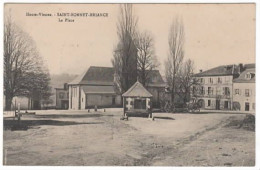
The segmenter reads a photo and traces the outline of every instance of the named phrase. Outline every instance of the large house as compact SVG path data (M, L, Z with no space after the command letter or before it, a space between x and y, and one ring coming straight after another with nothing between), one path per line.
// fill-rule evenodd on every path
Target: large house
M249 111L255 111L255 64L246 64L245 67L245 71L242 72L239 77L233 80L233 108L234 110Z
M91 66L88 70L68 84L69 88L69 109L85 109L96 106L103 107L113 107L122 106L122 96L116 93L114 86L114 69L111 67L101 67ZM152 75L147 85L147 90L154 95L154 102L159 102L160 98L160 93L164 92L165 84L158 70L156 70L151 72Z
M209 109L224 110L228 110L232 109L233 83L233 79L238 77L240 72L242 72L244 68L242 64L238 64L240 65L225 65L213 68L209 70L205 71L200 71L200 73L195 74L194 77L199 81L199 85L193 87L192 90L192 98L196 98L200 104L202 108Z

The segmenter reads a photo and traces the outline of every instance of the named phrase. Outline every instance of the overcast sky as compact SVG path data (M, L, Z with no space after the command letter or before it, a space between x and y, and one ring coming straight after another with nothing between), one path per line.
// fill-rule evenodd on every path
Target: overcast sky
M138 28L141 31L147 30L154 36L156 54L161 64L160 69L163 75L164 63L168 53L168 35L170 26L174 17L177 16L182 17L185 31L185 59L190 59L194 60L197 72L200 68L204 70L220 65L228 64L249 63L255 62L255 4L134 4L134 14L139 17ZM69 73L70 74L79 74L90 66L112 66L111 59L113 56L113 50L117 43L116 24L119 13L119 4L113 4L32 4L7 4L5 7L5 12L11 12L13 19L25 32L29 33L35 41L41 55L45 60L51 74ZM58 22L58 18L57 13L108 13L108 17L78 17L74 18L74 22ZM50 13L53 17L26 16L26 12L33 13ZM59 17L63 19L73 17Z

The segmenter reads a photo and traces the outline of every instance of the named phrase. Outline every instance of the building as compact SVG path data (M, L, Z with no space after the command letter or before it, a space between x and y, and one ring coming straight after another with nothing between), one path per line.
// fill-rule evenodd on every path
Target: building
M234 110L249 111L255 111L255 64L246 64L245 67L245 71L242 72L239 77L233 80L233 108Z
M55 88L56 92L56 109L61 109L65 110L69 108L69 90L68 85L69 84L65 83L63 88Z
M147 90L144 87L138 80L134 85L130 88L122 95L123 97L123 103L124 111L124 115L127 114L127 115L134 114L138 116L143 115L149 115L149 113L151 118L152 110L152 99L153 95Z
M114 86L114 69L111 67L101 67L91 66L88 70L68 84L69 88L69 109L84 109L96 106L103 107L117 107L122 106L122 96L116 93ZM163 93L165 86L161 76L158 70L151 72L152 75L148 82L147 88L154 97L155 101L159 101L160 97L160 93Z
M71 82L67 85L69 85L69 109L85 109L90 107L99 106L105 107L110 106L116 106L121 105L121 96L116 94L115 90L114 89L114 82L113 84L114 76L114 72L113 68L107 67L99 67L91 66L88 70L81 75L77 77Z
M199 71L201 72L194 75L194 76L199 83L198 85L194 86L193 86L191 94L192 94L192 99L196 99L200 104L202 108L207 109L226 110L230 110L232 109L233 97L233 79L237 78L239 75L243 70L244 69L242 64L238 64L240 65L225 65L213 68L209 70L205 71Z
M159 71L160 70L153 70L149 71L149 77L148 82L146 86L146 89L152 94L153 98L152 103L153 107L157 108L160 107L160 100L164 97L166 84L161 75Z

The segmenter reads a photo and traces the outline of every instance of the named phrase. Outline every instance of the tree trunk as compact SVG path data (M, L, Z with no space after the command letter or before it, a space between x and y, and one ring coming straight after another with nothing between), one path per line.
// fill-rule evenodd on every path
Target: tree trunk
M5 97L5 110L10 111L11 109L13 96L9 94L6 94Z

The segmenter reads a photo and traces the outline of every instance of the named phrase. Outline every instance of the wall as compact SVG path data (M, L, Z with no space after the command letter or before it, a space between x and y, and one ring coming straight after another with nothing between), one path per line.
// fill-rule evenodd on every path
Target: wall
M203 99L204 101L204 108L207 109L211 109L215 110L217 109L216 107L216 103L218 99L216 98L209 98L203 97L205 98L198 98L198 100ZM225 110L223 109L231 110L232 105L231 100L227 99L219 99L220 103L220 110ZM226 109L225 106L225 101L228 102L228 106ZM210 105L208 105L209 103L208 101L210 100Z
M101 106L105 106L112 105L112 97L111 95L95 94L88 94L86 95L87 97L87 106L96 106L94 105Z
M80 93L80 86L76 85L73 85L69 86L69 96L71 100L70 102L69 100L70 109L71 109L75 110L80 109L79 101Z
M234 83L233 86L233 102L239 102L241 107L240 109L241 111L245 111L245 103L248 102L250 107L249 106L249 111L254 111L253 104L255 104L255 83ZM249 93L250 95L248 98L245 94L245 89L249 89ZM239 94L235 94L235 90L238 89L239 89Z
M106 94L86 94L87 107L88 106L96 106L94 105L101 106L112 106L112 102L113 96L115 97L115 105L120 105L121 103L121 96L119 95L115 96L116 95Z
M81 97L80 101L81 99L80 103L81 101L81 106L80 106L82 111L83 110L86 108L86 96L84 91L82 89L81 91Z
M232 105L233 85L233 76L210 76L206 77L197 77L202 79L202 85L204 88L204 94L199 94L199 99L204 99L205 103L205 108L208 109L216 109L216 101L217 99L220 100L220 110L225 109L224 107L225 101L228 101L228 109L232 109ZM229 88L229 95L225 95L225 91L224 89L225 87ZM214 91L210 94L208 94L208 87L212 87L210 88ZM208 100L211 100L211 106L208 106ZM220 81L222 82L218 82L218 79L222 80ZM210 83L210 78L213 81L211 82ZM196 90L197 93L200 90Z

